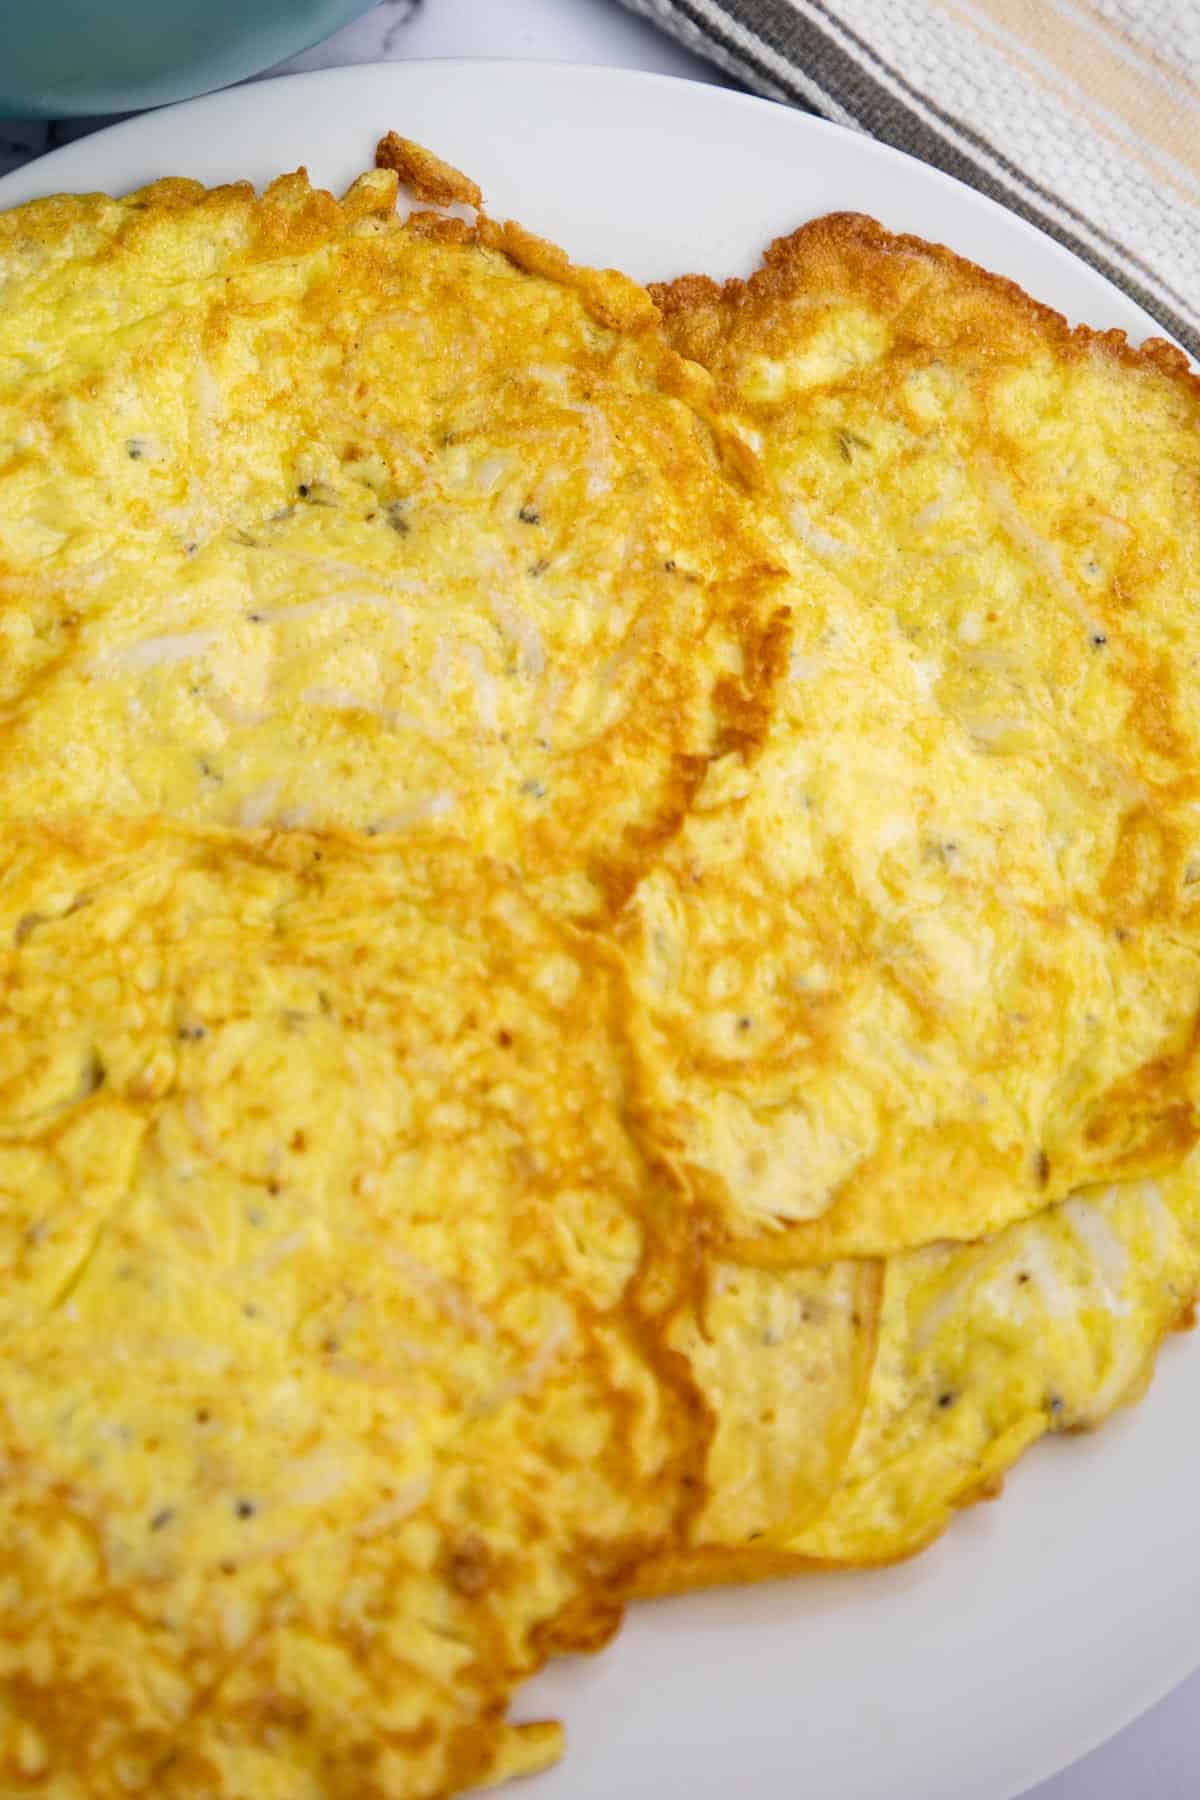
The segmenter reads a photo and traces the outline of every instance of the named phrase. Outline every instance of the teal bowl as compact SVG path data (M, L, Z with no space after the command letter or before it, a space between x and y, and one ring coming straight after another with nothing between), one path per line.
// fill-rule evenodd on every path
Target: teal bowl
M370 8L374 0L14 0L0 0L0 117L54 118L136 111L204 93L244 79L319 41Z

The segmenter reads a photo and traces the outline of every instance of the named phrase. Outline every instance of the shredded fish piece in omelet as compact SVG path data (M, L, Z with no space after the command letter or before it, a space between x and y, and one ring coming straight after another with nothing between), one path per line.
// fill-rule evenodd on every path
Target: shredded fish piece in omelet
M655 291L672 344L710 368L729 428L742 434L767 473L761 510L792 570L790 672L775 700L765 750L714 763L681 830L635 892L620 926L636 990L649 1113L739 1256L782 1266L980 1236L1088 1184L1170 1170L1197 1139L1200 970L1200 385L1174 350L1080 331L958 259L855 218L832 217L779 242L749 283L686 280Z
M543 1763L558 1751L557 1727L506 1727L508 1694L551 1650L595 1645L615 1627L627 1577L640 1558L674 1543L706 1432L681 1360L657 1348L642 1285L662 1304L687 1271L666 1201L622 1122L624 1083L610 958L552 922L500 871L454 845L384 847L329 835L213 832L117 821L88 827L8 826L0 837L0 1495L0 1788L28 1779L62 1800L127 1796L414 1800Z
M777 559L754 525L708 409L709 379L662 342L647 293L619 273L583 270L518 226L424 214L396 216L397 175L379 168L336 201L295 173L265 191L164 180L123 200L62 197L16 209L0 226L0 819L101 811L246 826L349 827L390 837L443 829L510 863L562 913L599 917L623 896L659 839L675 827L710 756L761 737L770 687L784 653Z

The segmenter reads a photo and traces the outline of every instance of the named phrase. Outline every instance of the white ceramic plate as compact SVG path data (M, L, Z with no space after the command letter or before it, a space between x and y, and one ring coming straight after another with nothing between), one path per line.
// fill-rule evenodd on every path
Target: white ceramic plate
M1008 1800L1114 1733L1200 1664L1200 1462L1193 1404L1200 1345L1184 1339L1168 1347L1150 1399L1093 1438L1046 1443L1021 1466L1001 1503L966 1514L931 1552L894 1570L824 1576L635 1607L620 1639L600 1658L556 1666L522 1696L521 1717L556 1712L567 1718L572 1750L563 1766L528 1789L530 1800L731 1800ZM318 181L337 187L370 161L375 137L391 127L424 141L480 179L494 212L515 215L586 260L617 265L645 279L698 269L717 274L749 271L767 239L826 209L863 209L892 227L943 240L1077 318L1142 337L1154 328L1138 308L1058 246L953 180L862 137L769 104L708 87L626 72L545 65L425 62L323 72L245 87L137 119L58 152L0 182L0 207L56 190L125 190L162 173L261 180L303 161Z

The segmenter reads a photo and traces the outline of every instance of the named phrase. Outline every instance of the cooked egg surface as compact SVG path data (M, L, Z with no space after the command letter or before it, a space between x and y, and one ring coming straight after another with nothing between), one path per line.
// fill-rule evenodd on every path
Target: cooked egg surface
M1200 1167L1195 1157L1161 1182L1147 1180L1081 1193L974 1246L931 1246L887 1261L877 1358L859 1431L829 1508L792 1542L798 1555L842 1562L886 1561L918 1549L944 1528L957 1507L997 1493L1004 1473L1030 1444L1047 1433L1096 1427L1118 1406L1142 1396L1159 1344L1172 1327L1190 1323L1200 1277Z
M646 1167L622 1124L623 1076L606 958L550 922L509 879L453 846L399 850L302 833L229 836L135 823L66 828L9 825L0 841L0 1345L0 1787L77 1800L138 1793L191 1800L434 1795L556 1753L555 1727L513 1732L502 1721L510 1688L551 1650L599 1642L615 1625L625 1575L640 1555L670 1546L701 1432L679 1360L657 1351L637 1294L651 1271L660 1303L673 1277Z
M647 294L622 276L582 271L517 228L395 213L396 176L379 169L337 203L295 174L265 193L164 181L124 201L59 199L16 210L0 238L0 817L42 817L76 810L187 817L232 825L343 826L394 836L441 826L511 863L560 910L589 917L624 893L658 837L675 826L708 756L761 735L766 692L782 651L774 554L753 529L704 412L709 383L658 339Z
M948 255L889 237L868 222L833 218L781 242L749 284L689 280L657 292L672 342L713 370L722 403L768 469L767 512L791 569L791 662L762 757L734 755L712 767L683 830L631 899L622 927L639 995L647 1078L667 1139L744 1255L780 1263L882 1253L944 1237L975 1238L1089 1183L1170 1169L1196 1138L1200 768L1200 391L1174 353L1069 331L1057 318Z
M827 1269L765 1270L709 1259L699 1304L686 1307L675 1321L667 1341L685 1356L714 1422L705 1469L706 1502L691 1521L683 1549L652 1559L637 1577L639 1593L674 1592L755 1573L764 1553L784 1546L830 1502L858 1431L874 1364L883 1280L882 1264L846 1261Z
M1149 1383L1161 1342L1173 1329L1191 1328L1200 1277L1200 1172L1195 1155L1169 1177L1081 1192L974 1245L930 1245L886 1259L869 1363L853 1409L841 1415L852 1429L829 1434L826 1500L804 1525L785 1535L762 1531L738 1541L731 1530L719 1548L689 1548L652 1561L638 1576L639 1592L660 1593L714 1583L762 1580L825 1564L875 1564L910 1556L937 1538L962 1508L1000 1494L1005 1476L1029 1447L1048 1434L1094 1429L1119 1407L1140 1399ZM738 1492L732 1465L718 1462L715 1447L733 1441L727 1421L708 1462ZM762 1281L783 1286L790 1278L781 1271L753 1271ZM795 1359L793 1381L803 1381L803 1362Z

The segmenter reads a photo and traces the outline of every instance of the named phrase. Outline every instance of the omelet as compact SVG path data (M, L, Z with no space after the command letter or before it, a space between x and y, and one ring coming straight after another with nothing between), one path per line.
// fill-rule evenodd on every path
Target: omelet
M709 757L760 739L787 632L776 555L751 518L703 373L663 343L647 293L619 273L582 270L518 226L424 213L400 220L394 169L365 174L339 203L295 173L264 192L165 180L123 200L60 197L15 210L0 225L0 819L101 812L245 826L341 827L384 836L443 830L504 861L563 915L603 918L683 814Z
M393 133L341 201L291 174L263 193L165 180L123 200L66 196L0 215L0 1578L0 1791L71 1800L425 1800L544 1768L563 1748L557 1723L510 1724L512 1693L551 1654L601 1647L631 1595L909 1555L1050 1431L1088 1428L1143 1391L1164 1334L1189 1320L1200 1284L1200 784L1200 390L1174 351L1080 331L945 251L839 216L776 244L751 282L643 288L487 216L474 182ZM436 211L397 214L398 186Z
M791 666L774 699L765 751L716 760L681 830L632 896L619 926L634 980L649 1113L738 1257L776 1265L882 1255L942 1239L972 1240L1089 1185L1170 1171L1196 1140L1200 938L1200 386L1173 350L1080 331L947 253L837 217L783 239L749 283L688 280L656 292L671 343L712 371L726 419L766 470L761 513L791 571Z
M651 1172L627 1127L613 960L593 941L554 923L505 872L452 844L396 846L331 834L240 832L118 820L84 826L8 825L0 836L0 1625L0 1789L88 1800L141 1792L172 1800L429 1796L542 1764L558 1752L558 1727L505 1725L510 1690L552 1650L596 1645L614 1628L628 1574L646 1554L671 1550L700 1481L706 1421L682 1361L657 1342L650 1314L691 1282L665 1171Z
M1191 1325L1200 1279L1200 1160L1195 1155L1169 1176L1081 1193L974 1246L933 1245L888 1260L876 1361L859 1432L827 1510L791 1542L800 1557L868 1564L911 1554L938 1534L962 1505L998 1494L1003 1475L1031 1444L1047 1433L1095 1428L1119 1406L1142 1397L1161 1341L1172 1329Z
M846 1261L826 1269L764 1270L707 1257L698 1302L685 1307L673 1322L666 1342L685 1358L712 1424L703 1473L703 1502L694 1512L678 1549L650 1557L637 1573L639 1594L673 1592L760 1572L764 1556L785 1550L797 1533L830 1505L861 1426L875 1364L883 1287L883 1265L866 1261Z
M673 1552L653 1559L638 1573L639 1593L676 1593L695 1586L796 1574L817 1566L884 1564L919 1552L944 1531L961 1508L999 1495L1006 1473L1045 1435L1095 1429L1118 1408L1141 1399L1150 1381L1161 1342L1173 1330L1191 1328L1200 1282L1200 1158L1195 1155L1161 1181L1147 1179L1079 1193L976 1244L935 1244L893 1256L883 1263L878 1322L849 1440L838 1430L828 1440L829 1481L825 1500L798 1529L729 1536L718 1550ZM710 1451L710 1465L737 1491L730 1466L720 1469ZM752 1271L768 1283L787 1279L777 1271ZM862 1271L871 1265L852 1261L840 1269Z

